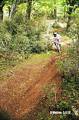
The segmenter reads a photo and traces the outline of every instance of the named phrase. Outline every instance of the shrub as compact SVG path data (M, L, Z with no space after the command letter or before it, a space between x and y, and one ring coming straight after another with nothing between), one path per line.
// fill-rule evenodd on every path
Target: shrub
M62 84L63 92L63 98L67 100L71 106L75 106L76 103L78 105L79 100L78 102L79 94L79 57L78 46L79 44L76 40L76 43L72 46L74 47L71 47L68 51L68 56L67 54L68 57L61 61L60 67L62 74L63 80Z
M45 29L44 24L43 25L42 20L37 18L38 19L34 20L33 19L26 23L24 20L24 16L22 14L18 13L16 13L11 20L7 20L0 24L0 29L1 27L0 32L0 58L3 58L7 63L6 64L14 62L15 61L19 61L19 59L22 58L28 58L31 53L37 53L46 52L48 50L47 45L45 41L41 39L41 33L46 30ZM17 56L20 56L20 58L19 57ZM11 60L12 62L10 62Z

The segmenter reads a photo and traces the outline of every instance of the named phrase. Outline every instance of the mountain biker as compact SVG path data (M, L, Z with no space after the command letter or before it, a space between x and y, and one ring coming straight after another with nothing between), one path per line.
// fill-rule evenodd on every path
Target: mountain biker
M61 37L58 33L54 32L53 35L54 36L53 39L54 44L58 52L60 52L61 48Z

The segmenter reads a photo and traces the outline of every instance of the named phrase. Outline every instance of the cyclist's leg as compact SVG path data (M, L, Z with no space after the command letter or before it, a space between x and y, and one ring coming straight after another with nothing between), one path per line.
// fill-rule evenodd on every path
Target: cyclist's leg
M61 44L59 44L60 48L61 51Z
M56 42L55 41L54 43L56 50L57 48Z
M59 44L57 44L57 51L60 52L60 48L61 49Z

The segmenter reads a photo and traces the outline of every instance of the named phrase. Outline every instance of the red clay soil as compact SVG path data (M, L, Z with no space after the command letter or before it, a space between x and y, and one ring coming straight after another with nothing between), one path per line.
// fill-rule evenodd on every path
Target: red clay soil
M56 84L55 89L55 90L57 94L57 99L59 99L61 92L61 78L56 66L55 62L56 62L55 58L50 59L46 61L45 60L40 62L39 64L28 64L24 66L23 66L14 72L12 74L9 78L8 76L8 80L4 81L3 80L0 84L0 108L4 109L8 111L12 117L12 120L21 120L21 117L30 112L34 109L39 102L41 96L43 96L43 93L42 88L46 85L50 83Z

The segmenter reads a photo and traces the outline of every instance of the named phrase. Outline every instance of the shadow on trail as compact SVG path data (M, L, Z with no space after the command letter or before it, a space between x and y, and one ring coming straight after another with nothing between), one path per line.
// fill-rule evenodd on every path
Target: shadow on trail
M4 110L1 109L0 112L0 120L11 120L11 118L8 112Z

